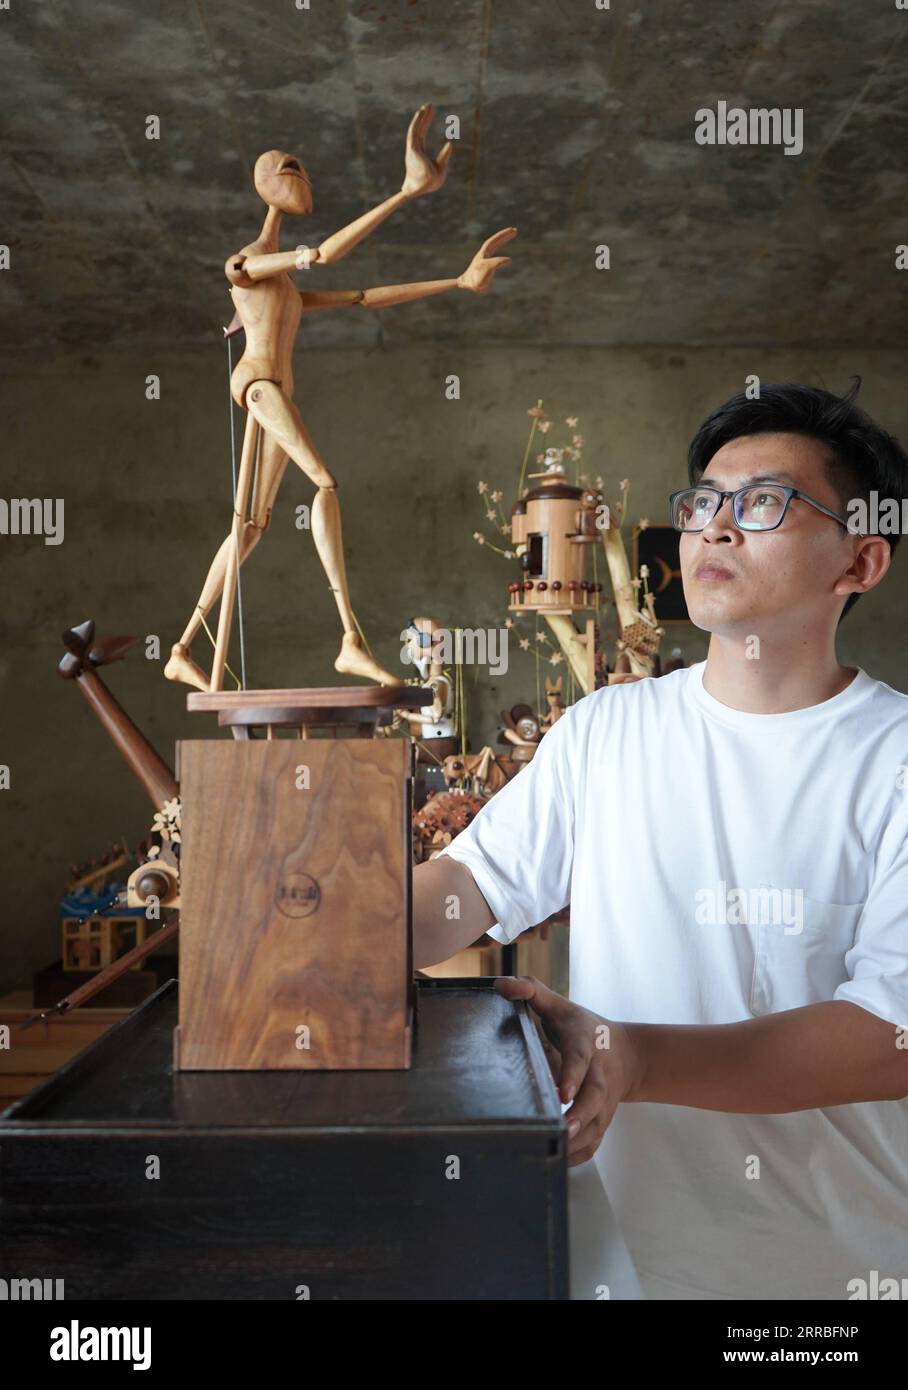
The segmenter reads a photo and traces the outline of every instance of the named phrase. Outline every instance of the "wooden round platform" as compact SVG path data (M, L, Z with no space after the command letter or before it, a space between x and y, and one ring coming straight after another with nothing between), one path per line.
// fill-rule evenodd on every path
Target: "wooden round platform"
M406 685L392 686L375 685L231 691L193 692L186 697L189 712L217 712L219 726L328 727L356 727L367 734L379 726L391 723L395 709L418 708L432 704L434 692L431 688Z

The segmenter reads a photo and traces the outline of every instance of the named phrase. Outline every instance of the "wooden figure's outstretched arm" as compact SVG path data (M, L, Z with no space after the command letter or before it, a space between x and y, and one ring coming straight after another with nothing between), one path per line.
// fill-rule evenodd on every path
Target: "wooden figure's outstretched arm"
M410 199L400 191L346 227L328 238L317 247L300 246L292 250L247 257L238 254L229 258L225 266L226 277L235 283L243 283L243 276L247 285L280 274L310 268L316 265L327 265L342 258L377 227L398 207Z
M225 267L229 280L231 268L239 275L245 276L247 281L254 282L280 274L310 268L316 265L328 265L342 258L398 208L410 199L400 191L315 247L301 246L291 250L248 257L237 255L230 258Z
M373 287L363 290L313 292L299 292L304 311L347 307L355 304L369 308L380 308L448 291L457 287L458 282L456 278L427 282L415 282L401 285Z
M415 198L437 190L445 181L453 148L450 142L445 143L434 160L425 151L425 138L434 115L434 105L427 103L420 107L411 120L407 135L405 158L405 177L400 191L330 236L317 247L268 254L247 258L233 257L227 262L229 279L231 266L252 281L318 264L327 265L338 261L369 235L398 208Z
M457 287L479 293L487 293L496 269L510 263L510 257L496 257L493 252L517 235L517 228L505 228L487 239L473 258L466 271L459 277L433 281L374 287L368 289L314 292L300 291L304 311L345 307L357 304L367 308L382 308L446 292Z
M434 105L425 102L412 117L407 133L405 153L405 176L400 191L320 243L318 250L318 263L331 264L346 255L399 207L413 199L438 190L445 182L454 146L447 141L433 160L425 151L425 140L435 112Z

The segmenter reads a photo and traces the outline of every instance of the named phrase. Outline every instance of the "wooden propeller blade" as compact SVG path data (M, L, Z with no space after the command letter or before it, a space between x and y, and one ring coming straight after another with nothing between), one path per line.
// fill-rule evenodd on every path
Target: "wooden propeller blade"
M88 660L94 666L101 666L123 658L126 654L138 641L137 637L126 635L119 635L102 639L91 646L88 652Z

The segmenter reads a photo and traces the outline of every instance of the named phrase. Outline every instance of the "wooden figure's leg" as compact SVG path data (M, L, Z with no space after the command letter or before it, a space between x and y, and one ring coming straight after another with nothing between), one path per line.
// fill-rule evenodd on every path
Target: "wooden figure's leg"
M352 616L343 551L340 511L336 481L319 454L293 403L274 382L259 381L251 385L246 396L246 406L265 430L318 487L312 510L313 538L337 605L344 631L341 650L334 664L338 671L371 679L380 684L398 685L401 681L383 668L364 651Z
M220 547L210 568L194 612L178 643L174 645L164 673L169 679L182 681L203 690L209 690L209 679L189 655L189 648L202 623L222 593L230 553L234 545L232 530ZM284 452L275 441L264 434L259 452L259 463L256 472L250 519L244 523L240 541L240 563L241 567L268 527L275 496L283 476L287 461Z

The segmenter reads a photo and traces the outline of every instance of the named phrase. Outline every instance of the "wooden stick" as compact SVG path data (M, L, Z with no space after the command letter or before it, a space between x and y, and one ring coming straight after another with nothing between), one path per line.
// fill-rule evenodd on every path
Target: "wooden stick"
M180 925L177 918L95 975L93 979L79 987L51 1008L34 1014L20 1025L20 1032L53 1014L62 1014L77 1008L103 989L176 934Z
M156 809L160 809L164 802L178 795L178 788L172 772L147 741L92 668L87 665L76 678L77 684L116 747L148 793Z
M71 882L69 886L69 891L75 891L99 879L110 876L113 870L127 862L129 852L124 850L121 854L112 860L93 869Z
M620 528L615 527L602 529L601 536L607 560L621 629L630 628L638 619L638 604L635 590L632 584L630 568ZM653 661L641 658L633 650L627 650L632 674L643 676L652 675Z

